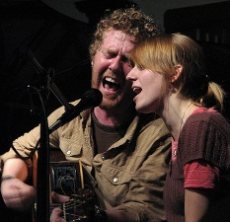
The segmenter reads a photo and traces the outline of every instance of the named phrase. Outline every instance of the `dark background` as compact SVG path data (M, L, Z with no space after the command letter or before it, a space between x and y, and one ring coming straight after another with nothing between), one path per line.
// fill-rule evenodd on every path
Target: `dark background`
M95 25L103 13L105 9L113 9L127 6L131 4L129 1L110 1L100 1L85 1L83 5L78 3L76 10L83 10L88 18L87 22L76 20L56 11L39 1L20 1L16 2L0 3L0 99L1 103L0 116L1 127L0 128L0 152L2 153L7 149L13 139L39 122L40 118L40 113L39 109L40 103L37 95L33 89L28 89L28 85L35 87L44 95L48 94L42 89L47 86L47 82L50 77L57 86L68 101L79 98L90 86L90 61L88 53L88 48ZM61 105L51 92L45 99L47 101L47 113L51 112L56 107Z
M129 6L133 2L120 0L108 1L104 0L96 1L92 0L84 1L79 1L75 6L77 11L84 12L89 21L77 20L65 14L59 12L49 7L41 1L21 1L0 1L0 99L1 103L0 116L0 154L6 152L14 139L40 122L41 114L40 102L37 93L33 90L28 90L27 84L34 87L40 92L47 102L46 107L48 113L58 106L61 106L59 102L52 93L48 93L43 89L46 85L49 76L56 84L68 101L79 98L90 86L90 62L88 52L88 47L91 40L91 35L98 20L106 9L112 9ZM166 12L164 18L164 30L167 32L181 32L189 35L198 41L203 47L207 55L209 75L211 79L217 81L229 93L229 87L230 73L229 69L230 55L230 1L176 9L171 9ZM5 209L4 204L0 200L0 221L32 221L28 215ZM226 102L226 109L224 114L229 120L230 114L229 97L227 93ZM40 64L44 70L38 67Z
M190 36L198 42L203 48L207 61L207 67L208 71L207 74L211 81L215 81L222 86L226 93L224 116L230 121L230 99L229 95L230 91L230 68L229 70L230 59L230 1L225 2L215 3L199 6L195 6L183 8L167 10L164 16L164 24L165 32L180 32Z

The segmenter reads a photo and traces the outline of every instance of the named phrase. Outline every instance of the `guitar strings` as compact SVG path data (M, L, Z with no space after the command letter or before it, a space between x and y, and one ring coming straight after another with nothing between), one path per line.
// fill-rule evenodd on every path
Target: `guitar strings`
M66 216L72 217L72 218L76 219L80 219L87 218L87 216L85 215L79 215L76 213L74 212L76 212L76 208L77 208L82 204L76 204L74 200L71 201L66 203L60 204L58 203L52 204L50 211L51 210L56 207L61 207L61 208L63 211L63 218L67 219L66 218ZM73 213L68 212L68 210L73 210Z

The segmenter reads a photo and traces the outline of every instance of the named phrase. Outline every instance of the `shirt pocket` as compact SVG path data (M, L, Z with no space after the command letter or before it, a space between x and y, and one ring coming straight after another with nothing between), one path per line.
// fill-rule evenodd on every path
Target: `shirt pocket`
M75 143L72 139L65 138L63 136L60 140L60 148L64 154L65 156L70 157L80 157L82 153L82 148L79 144Z
M116 205L122 202L125 198L127 193L128 193L129 185L131 181L132 177L128 171L127 171L123 168L117 168L113 166L105 164L104 164L101 169L101 177L100 179L103 186L103 192L105 197L108 197L109 201L112 205Z

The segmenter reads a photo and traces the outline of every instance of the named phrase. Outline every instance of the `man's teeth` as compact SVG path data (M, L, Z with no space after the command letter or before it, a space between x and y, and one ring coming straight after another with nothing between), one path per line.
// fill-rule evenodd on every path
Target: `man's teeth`
M114 79L110 77L106 77L105 80L109 82L116 83Z
M116 80L110 77L105 77L103 80L103 85L106 86L110 87L111 88L119 88L120 86L120 84L115 81Z

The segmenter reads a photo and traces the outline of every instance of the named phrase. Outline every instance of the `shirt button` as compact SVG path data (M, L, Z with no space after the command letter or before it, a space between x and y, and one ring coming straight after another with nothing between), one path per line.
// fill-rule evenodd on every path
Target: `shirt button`
M71 155L71 151L69 149L67 152L67 155Z
M118 182L118 178L116 177L113 178L113 183L117 183Z
M105 160L105 156L103 155L101 156L102 160Z

